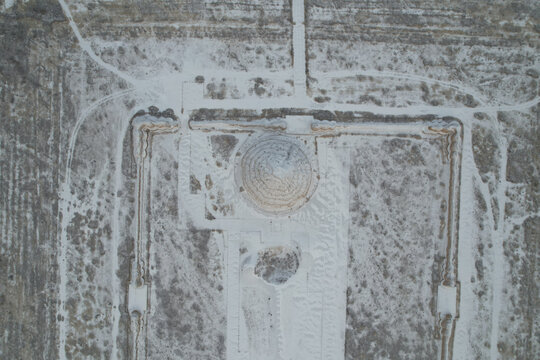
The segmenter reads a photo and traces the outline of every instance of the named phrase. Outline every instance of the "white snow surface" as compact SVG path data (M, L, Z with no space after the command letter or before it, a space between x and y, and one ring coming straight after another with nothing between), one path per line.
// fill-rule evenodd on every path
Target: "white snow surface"
M234 99L212 99L207 96L204 85L193 81L194 74L248 80L262 69L239 72L207 68L205 63L186 63L184 72L139 79L103 61L93 50L93 42L100 48L99 38L89 42L82 37L65 1L59 0L82 49L101 67L127 82L130 87L98 100L81 111L70 140L61 210L62 214L59 269L60 276L58 316L65 320L59 322L60 359L66 359L65 346L67 337L76 330L70 327L66 305L74 277L70 272L70 260L75 248L67 231L76 214L97 207L98 199L78 194L71 171L72 159L76 156L79 133L97 110L106 105L119 113L110 129L115 142L112 187L112 240L105 260L111 270L96 280L108 289L111 330L112 345L111 358L116 359L121 305L125 298L117 272L119 268L118 251L126 236L120 217L125 216L119 193L123 186L121 166L123 154L122 142L132 114L120 105L122 98L135 99L140 106L171 107L179 117L179 131L154 137L151 160L142 165L149 172L143 181L153 215L148 231L152 235L142 243L149 248L145 285L130 285L128 292L128 309L146 315L148 350L161 357L202 353L212 355L212 349L193 350L194 344L162 335L167 321L182 321L182 313L167 313L162 296L170 288L180 288L200 298L195 302L205 316L203 329L211 329L214 339L205 340L209 346L220 346L216 341L222 334L227 360L270 359L292 360L341 359L346 358L347 292L361 282L351 267L378 274L375 249L367 245L377 224L389 224L394 214L385 214L365 226L352 227L350 175L354 164L363 163L365 187L358 192L370 192L372 178L385 179L396 193L434 184L421 177L409 179L415 184L402 184L402 188L393 188L403 176L412 175L412 169L403 169L404 173L385 175L380 164L368 165L353 157L371 152L371 160L388 139L402 140L403 135L417 136L411 142L422 149L427 171L442 184L440 189L431 188L433 198L418 192L419 199L426 200L424 209L410 209L412 219L424 214L430 249L416 258L405 259L421 278L431 280L428 261L435 254L444 255L447 237L437 237L435 229L455 226L438 213L441 200L448 200L450 165L429 127L444 127L434 122L373 123L351 124L317 121L308 115L289 116L283 121L267 119L252 123L250 132L237 131L243 126L233 118L188 124L189 113L197 109L240 109L257 110L282 107L298 107L316 110L370 112L377 115L401 115L413 118L430 113L438 118L450 116L460 120L459 129L463 131L463 142L457 151L462 159L459 183L459 238L458 268L459 292L456 284L426 286L410 296L424 305L435 299L438 313L455 317L458 313L453 348L454 359L467 359L473 356L467 337L474 311L470 279L474 271L470 240L475 230L472 209L474 198L472 182L477 173L472 153L471 130L474 112L485 111L494 114L500 110L525 110L538 103L538 98L524 100L520 103L493 102L471 86L406 73L371 70L340 70L311 73L323 87L360 75L378 78L382 84L390 79L444 86L458 93L473 95L480 103L475 109L455 104L435 107L417 103L410 105L398 97L393 104L373 105L340 100L321 104L309 98L306 90L304 0L292 0L294 68L264 73L269 78L294 84L294 92L266 99L250 95ZM264 134L270 129L305 143L304 151L316 165L319 178L315 193L298 211L282 216L267 215L257 209L240 195L235 178L235 157L249 137ZM296 274L283 285L270 285L253 274L255 254L271 246L299 247L301 260ZM502 243L504 230L501 226L494 234L493 312L490 359L497 359L498 328L502 297L504 264ZM375 303L366 302L351 310L388 308L394 318L403 310L434 327L437 320L426 308L412 309L412 302L380 299ZM190 257L196 252L186 241L192 228L210 232L201 234L209 242L205 276ZM213 153L213 136L230 136L236 141L228 158ZM401 229L402 245L421 252L415 233L406 226ZM365 240L357 248L366 252L350 260L351 239ZM507 183L502 175L498 192L499 208L503 208ZM197 179L202 189L191 190L192 177ZM190 45L191 51L203 52L202 46ZM381 163L395 155L381 153ZM394 296L401 294L395 286L388 289ZM167 205L178 210L176 214L167 213ZM504 215L501 210L497 223L502 224ZM4 1L4 8L12 7L12 2ZM188 305L175 303L181 311Z

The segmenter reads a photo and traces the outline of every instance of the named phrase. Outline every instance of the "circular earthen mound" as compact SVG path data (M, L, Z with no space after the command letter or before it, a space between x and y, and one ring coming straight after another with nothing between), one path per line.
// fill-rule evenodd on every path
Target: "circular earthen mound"
M237 166L237 181L241 192L254 204L256 208L264 212L274 214L282 214L296 210L308 201L316 186L315 170L310 160L303 149L301 144L293 138L281 136L269 136L257 139L247 148Z
M288 247L280 246L266 248L263 251L259 252L257 262L254 271L256 275L271 284L280 285L288 281L298 270L300 260L298 252Z

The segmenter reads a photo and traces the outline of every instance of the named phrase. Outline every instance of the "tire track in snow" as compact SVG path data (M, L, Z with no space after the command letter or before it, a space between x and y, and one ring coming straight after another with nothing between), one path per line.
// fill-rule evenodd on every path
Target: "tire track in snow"
M133 85L141 84L141 81L136 79L125 73L119 70L111 64L107 63L100 58L93 50L89 42L83 38L79 30L77 25L73 19L71 12L68 6L64 0L58 0L59 3L69 23L71 28L79 43L79 46L98 64L105 69L113 73L124 80Z
M121 97L134 92L134 89L128 89L110 95L96 101L81 113L77 120L69 142L65 176L63 189L60 195L60 205L59 209L62 216L61 223L59 249L59 303L57 311L57 315L62 319L59 323L59 360L66 360L65 346L67 334L66 322L67 322L66 302L67 298L67 247L68 243L67 236L67 229L74 215L74 211L72 206L71 183L71 167L75 146L79 131L83 123L93 111L107 102ZM113 294L115 293L114 286L118 285L113 281Z
M508 186L506 179L507 157L507 142L500 125L498 122L496 113L491 113L490 115L495 123L498 133L500 156L500 165L499 182L496 193L499 209L497 227L494 233L494 242L493 246L494 256L493 283L492 287L493 291L492 316L490 350L492 360L498 359L498 344L500 320L500 314L502 307L503 286L505 263L504 254L505 226L504 219L506 200L506 190Z

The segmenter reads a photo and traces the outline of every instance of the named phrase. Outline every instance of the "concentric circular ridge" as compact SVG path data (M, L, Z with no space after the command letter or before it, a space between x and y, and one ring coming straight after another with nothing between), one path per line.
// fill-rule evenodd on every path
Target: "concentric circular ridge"
M286 213L296 210L309 200L316 186L315 168L303 148L302 144L292 137L280 135L257 138L248 144L241 158L237 164L236 177L241 192L259 209L265 212L276 214Z

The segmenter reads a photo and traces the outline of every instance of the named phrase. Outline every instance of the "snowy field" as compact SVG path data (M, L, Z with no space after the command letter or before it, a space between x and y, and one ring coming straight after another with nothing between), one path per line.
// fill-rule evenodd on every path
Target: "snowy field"
M0 282L0 359L183 359L187 360L536 359L540 357L539 273L540 205L540 121L538 116L540 57L538 36L540 5L534 2L394 1L134 1L43 0L1 2L0 69L2 112L0 143L0 269L5 275Z

